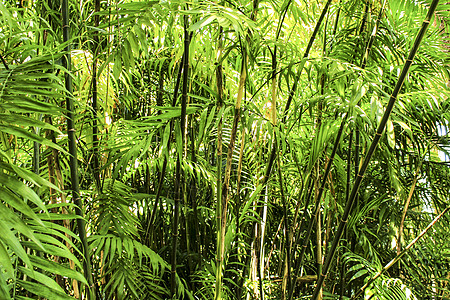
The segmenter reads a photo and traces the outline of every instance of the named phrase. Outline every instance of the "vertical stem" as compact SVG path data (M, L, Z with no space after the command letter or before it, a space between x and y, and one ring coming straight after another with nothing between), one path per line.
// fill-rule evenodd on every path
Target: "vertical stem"
M282 200L283 206L283 212L285 239L285 249L286 265L285 265L287 277L286 284L282 290L282 295L286 295L286 290L289 291L291 284L291 253L289 233L288 210L288 204L285 196L283 178L281 170L281 162L280 155L277 155L278 167L278 172L279 182Z
M77 225L82 246L82 250L84 257L83 263L85 276L87 280L89 287L88 299L92 300L96 298L91 266L89 250L86 236L85 221L83 211L83 204L80 197L79 187L78 168L77 158L76 131L74 127L74 105L72 95L72 79L70 75L71 69L71 50L70 43L67 43L70 39L69 10L68 0L63 0L62 5L63 31L63 40L67 44L63 58L63 65L67 71L65 74L65 87L68 93L66 98L67 120L67 126L69 146L71 183L72 187L72 196L75 206L75 213L81 218L77 218Z
M317 22L312 35L311 36L305 51L294 81L294 84L291 90L284 110L283 119L283 124L286 120L288 111L293 98L296 91L299 80L305 64L308 57L313 44L319 30L322 24L324 18L332 1L333 0L327 0L325 5Z
M351 158L351 151L353 136L353 131L350 132L350 133L347 152L347 175L346 182L347 180L346 191L346 200L347 202L350 194L351 184L351 165L352 167ZM342 300L344 295L345 283L345 265L342 258L341 260L340 258L341 264L341 269L340 274L341 278L340 291L340 300ZM342 242L343 250L346 245L348 243L345 240ZM346 228L346 234L348 237L348 233Z
M258 279L259 287L259 299L264 300L265 296L263 284L264 274L264 265L265 249L264 245L266 229L267 217L269 192L266 184L265 188L265 192L263 205L262 212L261 221L259 225L260 227L260 235L259 256L257 259L258 270L259 274L259 281Z
M329 173L330 173L332 164L339 145L342 134L346 124L347 114L343 120L338 131L334 145L330 157L327 162L326 169L321 182L318 192L313 213L310 224L308 226L302 247L301 252L299 256L299 261L296 269L294 274L298 275L301 268L303 264L303 260L306 252L307 244L310 238L312 231L313 226L320 208L320 201L324 192L327 178ZM296 279L292 284L288 299L292 299L296 283ZM310 192L308 196L309 198L311 193Z
M299 262L295 271L295 274L298 274L303 262L304 255L306 251L306 244L309 240L315 220L316 220L316 216L320 207L320 201L325 187L326 179L331 169L331 166L335 156L340 140L344 128L346 124L346 121L348 117L348 113L344 117L339 129L337 135L333 148L332 152L328 161L325 172L319 191L315 204L314 215L308 227L301 252L299 258ZM290 293L290 300L294 289L296 281L294 281ZM360 32L362 32L362 30L365 25L365 21L362 21ZM376 31L374 31L371 38L376 36ZM380 12L380 16L384 9L384 5ZM369 45L366 46L369 47Z
M97 71L97 64L99 48L99 39L97 30L93 36L93 44L94 48L93 55L92 78L92 135L93 143L92 156L92 161L93 173L94 177L97 187L98 192L101 192L101 187L98 152L99 147L98 134L98 125L97 121L98 115L98 95L97 80L98 76ZM94 0L94 27L98 29L99 23L99 15L97 14L100 10L100 0Z
M219 213L218 217L220 221L220 226L218 229L218 243L217 241L218 248L217 259L218 261L216 279L216 288L215 299L222 299L222 273L224 254L224 243L227 224L227 217L228 195L229 183L231 175L232 159L237 133L238 126L240 121L241 109L242 102L244 95L244 91L247 74L248 56L247 52L251 41L250 38L250 33L248 33L246 37L247 46L243 47L243 52L238 90L235 107L233 123L231 131L230 142L228 148L224 177L223 181L219 187L222 188L221 197L217 199L218 203L218 207L217 212ZM251 19L255 21L259 0L254 0Z
M321 233L322 229L321 222L321 216L320 212L317 216L316 225L316 241L317 245L316 250L317 273L320 274L321 272L323 263L322 262L322 240ZM320 287L320 290L318 298L320 300L322 299L322 287Z
M218 126L217 141L217 196L216 219L217 232L216 267L215 297L215 299L222 299L222 265L223 257L222 246L223 242L222 237L222 191L223 187L222 176L222 134L223 118L221 114ZM220 113L223 103L223 75L221 62L223 49L222 34L223 30L221 26L219 29L217 62L216 73L217 97L217 104L218 110Z
M177 262L176 255L178 243L179 212L179 207L183 191L181 162L181 157L185 155L183 149L181 153L177 153L176 174L176 180L175 184L176 194L174 201L173 216L172 245L171 277L171 291L172 299L175 295L176 291L176 266ZM180 120L181 136L177 136L177 138L181 138L181 143L184 149L184 137L186 130L186 111L187 99L188 83L189 61L189 52L190 36L188 30L188 16L184 15L184 50L183 73L182 99L181 104L181 113Z
M146 235L145 234L146 239L149 239L148 244L151 245L153 231L152 228L154 220L155 220L158 206L161 195L163 183L167 167L167 159L168 158L164 157L163 163L158 181L158 186L155 198L155 201L150 218L147 224ZM185 54L183 54L182 60L178 70L178 74L177 79L175 84L174 93L172 101L172 106L175 107L177 101L179 88L183 74L183 67ZM170 127L170 132L172 132L174 127L173 120L171 120ZM167 147L170 148L170 138Z

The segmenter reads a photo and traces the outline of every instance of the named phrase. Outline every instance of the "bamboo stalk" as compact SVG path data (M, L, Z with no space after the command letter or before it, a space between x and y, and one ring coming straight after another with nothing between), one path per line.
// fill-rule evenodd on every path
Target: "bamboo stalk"
M222 135L223 117L221 114L218 126L217 141L217 196L216 219L217 233L216 266L215 298L216 299L222 299L222 278L223 244L222 235L223 237L222 228L222 157L222 142L223 144ZM223 76L222 63L221 65L223 48L222 35L223 30L221 26L219 29L217 62L216 73L217 99L218 112L221 110L223 103Z
M222 272L224 252L224 243L227 223L226 221L227 217L228 195L229 185L231 174L232 158L236 140L238 127L240 120L242 100L243 101L245 84L247 76L248 56L247 51L248 51L247 47L243 47L243 55L239 80L237 97L236 98L233 122L228 150L223 182L220 187L222 188L221 197L217 199L220 209L218 209L220 222L220 228L218 228L218 246L220 246L218 255L219 263L216 267L218 268L216 276L216 286L215 299L222 299ZM259 0L254 0L251 18L254 21L256 17ZM250 33L248 33L245 38L248 45L250 44Z
M303 240L304 240L303 246L299 258L299 262L296 269L294 274L298 274L303 263L303 259L306 252L307 242L309 241L313 226L315 221L317 217L318 211L320 207L320 201L322 197L328 175L331 170L332 163L333 163L336 152L339 145L340 141L348 116L348 113L344 117L339 129L337 135L333 148L332 152L328 161L326 167L325 173L321 184L319 190L316 200L315 205L314 214L309 225L307 230L306 235ZM293 291L295 288L295 281L292 287L289 300L291 299ZM362 21L360 32L362 32L363 27L365 26L365 21ZM304 216L302 220L306 220L306 210L305 208ZM372 35L373 39L376 34L375 30ZM384 5L379 14L384 10ZM311 197L311 191L308 196ZM298 241L300 237L299 235Z
M353 137L353 131L351 131L349 137L348 147L347 152L347 175L346 182L347 180L346 187L346 201L348 201L350 193L351 185L351 168L352 164L351 153L351 148ZM344 295L345 283L345 268L344 270L345 265L343 259L341 259L342 263L341 264L340 277L341 275L340 281L341 279L340 286L340 298L338 299L342 300ZM343 247L341 248L344 248L347 242L343 241L342 245ZM346 232L347 237L348 236L348 232Z
M298 82L307 58L314 42L316 36L320 28L324 18L326 14L331 3L331 0L328 0L323 9L319 18L312 35L309 41L299 68L294 85L289 95L287 103L284 111L283 120L283 124L286 120L287 114L291 102L296 90ZM268 163L265 174L262 180L262 185L265 185L269 179L276 156L276 150L277 148L274 142ZM274 52L272 56L273 71L272 72L272 99L276 98L275 97L276 87L276 46ZM285 17L287 11L291 3L290 0L287 4L280 21L277 31L277 40L279 36L281 31L281 27ZM271 115L271 121L273 125L276 125L276 104L274 100L272 100ZM285 220L287 221L287 217ZM293 285L295 285L295 281Z
M146 234L145 235L145 240L150 239L149 244L151 244L152 236L152 228L156 215L161 195L163 183L165 177L167 166L167 157L164 157L163 163L158 181L158 187L156 192L155 201L151 215L149 220L147 224ZM178 97L179 88L183 74L184 52L180 64L178 71L177 79L175 85L173 97L172 102L172 106L175 108ZM170 131L172 134L174 125L173 120L172 119L170 122ZM171 143L171 139L169 138L167 147L170 148ZM192 32L189 38L189 43L192 36Z
M322 246L321 227L321 215L320 212L317 216L316 225L316 245L317 243L316 252L316 260L318 273L320 274L322 267L323 263L322 258ZM322 290L322 286L321 285L318 297L319 300L322 300L323 294Z
M76 130L74 127L74 105L72 95L72 78L70 74L71 70L71 47L69 42L70 38L69 9L68 0L62 0L62 9L63 41L68 44L65 48L65 53L63 56L63 65L66 69L65 76L65 87L68 93L66 98L67 118L67 126L70 160L70 168L72 191L72 197L75 205L75 213L81 218L77 218L77 225L82 246L84 274L86 277L88 284L88 299L95 300L96 298L95 288L93 280L89 249L87 241L84 215L83 210L83 204L80 197L78 171L77 153L76 136L75 137Z
M345 125L346 115L338 131L332 152L326 166L326 170L322 179L316 199L314 211L314 215L311 217L311 221L308 227L306 234L304 238L304 242L302 248L299 258L299 262L296 269L294 274L297 276L303 263L303 259L305 255L307 247L307 244L310 238L312 231L313 226L317 217L320 207L320 201L324 192L327 179L328 175L330 172L339 144ZM294 290L295 289L296 281L294 281L291 288L289 295L289 299L292 299ZM306 206L305 209L306 212Z
M92 146L92 165L94 178L96 183L98 192L100 193L102 189L101 187L98 152L99 147L98 132L98 124L97 120L98 116L98 95L97 80L98 76L97 67L99 42L98 31L93 36L93 42L94 49L93 53L92 74L92 135L93 142ZM94 0L94 27L98 29L99 23L99 15L97 14L100 10L100 0Z
M180 199L183 195L182 173L181 164L181 157L185 155L183 150L182 153L178 153L177 158L175 187L176 195L174 200L173 213L172 247L171 268L171 288L170 288L172 299L176 293L176 277L177 259L176 255L178 243L179 212ZM183 73L183 79L180 123L181 131L181 143L184 148L184 137L186 129L186 113L187 99L188 83L189 61L189 54L190 36L188 30L188 16L184 15L184 50Z
M312 35L311 36L298 69L297 74L294 80L294 84L289 94L284 111L283 118L283 123L286 123L287 114L293 98L295 94L300 77L307 59L309 56L310 51L321 26L325 16L332 1L333 0L328 0L325 5L317 22Z
M348 220L349 213L354 202L363 178L373 154L377 146L396 101L397 97L409 71L415 55L426 32L439 0L433 0L428 11L427 15L417 36L397 82L391 95L388 105L371 144L367 154L362 164L354 183L350 197L346 204L343 215L331 247L329 252L326 257L322 272L319 277L312 298L313 300L317 299L320 287L324 280L327 274L332 261L345 226Z
M282 122L285 123L286 121L288 111L294 95L297 88L298 82L304 66L308 57L313 44L325 16L331 3L331 0L328 0L325 5L317 22L314 30L311 36L299 67L296 78L294 81L294 84L290 92L284 111ZM272 169L276 154L276 145L274 144L271 152L265 174L262 180L262 184L265 185L269 179ZM282 22L289 6L291 4L291 0L287 5L278 28L277 37L278 38L281 28ZM295 287L296 281L290 287L289 295L288 299L291 299L293 291ZM276 74L276 70L274 70L272 76L272 81L275 74ZM309 203L310 197L309 196L305 202ZM304 217L306 216L306 210L305 208ZM302 218L301 225L303 222ZM273 80L272 83L273 86Z
M284 186L283 177L281 171L281 162L280 155L277 155L279 184L281 193L283 208L283 212L285 239L285 243L286 243L285 247L286 265L285 265L287 277L285 286L283 283L282 291L282 295L286 295L286 290L289 291L291 284L291 251L289 237L289 233L288 210L288 205L285 194L284 190Z
M405 202L405 203L400 224L399 229L397 240L397 245L396 247L397 251L397 255L401 253L401 242L404 225L404 223L406 216L407 211L414 192L419 176L419 172L422 164L421 161L415 172L414 178L407 198Z
M370 37L367 43L366 47L361 60L361 69L365 69L369 55L371 51L374 40L378 31L380 21L384 12L387 0L384 0L381 8L379 12L377 20L373 29Z
M64 180L63 175L61 169L61 165L59 157L59 151L55 149L51 149L50 153L47 157L48 170L49 176L49 181L54 184L58 187L60 191L61 203L66 203L66 195L64 191ZM80 294L78 280L72 278L72 285L75 298L79 299L81 295ZM52 142L56 144L57 143L55 135L53 131L49 130L46 133L46 138L51 139ZM49 191L51 203L57 203L57 196L52 188L50 188ZM71 230L71 221L67 219L63 219L63 226L69 230ZM69 260L70 269L75 270L76 268L75 264L73 260ZM65 243L67 248L73 253L73 247L67 240ZM44 119L52 126L52 120L50 116L48 116ZM66 233L65 234L69 241L72 241L72 236ZM62 207L62 213L67 214L66 208Z

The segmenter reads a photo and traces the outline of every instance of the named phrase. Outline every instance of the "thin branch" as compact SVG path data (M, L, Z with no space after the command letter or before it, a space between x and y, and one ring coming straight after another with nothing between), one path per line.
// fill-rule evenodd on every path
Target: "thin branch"
M376 274L362 287L359 290L350 300L354 300L361 296L365 289L369 286L377 279L396 263L413 245L417 243L419 239L423 237L439 220L450 208L450 207L448 207L443 211L417 236L414 240L410 242L406 248L398 254L397 254L395 258L391 260L388 264L384 266L382 270L381 270Z

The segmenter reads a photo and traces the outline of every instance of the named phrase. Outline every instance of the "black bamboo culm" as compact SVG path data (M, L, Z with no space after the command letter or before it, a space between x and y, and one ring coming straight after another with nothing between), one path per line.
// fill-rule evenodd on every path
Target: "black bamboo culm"
M384 0L381 9L380 9L376 23L372 33L368 41L361 59L361 69L365 69L369 55L371 51L376 34L378 30L380 21L384 12L387 0Z
M326 182L332 166L333 164L334 158L338 148L342 134L346 124L347 114L343 119L343 120L338 131L334 145L330 156L327 163L325 172L322 179L321 183L315 203L314 213L310 220L306 234L303 240L305 241L303 244L296 268L294 271L294 275L297 276L303 263L303 258L304 258L307 246L307 241L309 241L315 221L317 217L317 214L320 208L320 201L325 188ZM289 292L289 298L287 299L292 299L296 284L296 279L292 283L291 288Z
M296 76L293 87L290 91L289 95L284 111L282 122L285 123L287 118L287 113L298 85L300 75L301 75L304 66L308 57L316 36L331 3L331 0L328 0L323 9L320 17L311 36L306 49L304 53L303 58ZM268 180L272 170L273 164L276 158L276 147L277 146L273 145L271 151L271 152L266 169L265 174L262 180L262 185L266 184ZM286 11L291 3L290 2L287 4ZM276 72L273 72L272 76L275 76ZM284 20L284 15L282 19Z
M297 276L303 264L303 260L306 252L308 242L318 213L320 208L320 202L324 191L327 178L331 169L334 158L339 145L340 141L344 128L347 123L348 113L344 117L337 134L333 149L326 167L325 173L324 173L321 184L319 188L318 194L315 201L315 206L312 217L307 229L305 237L303 239L303 244L294 273ZM293 294L295 287L295 280L290 290L289 299L292 299ZM361 25L360 33L363 29L365 25L364 19ZM370 38L374 38L376 32L375 30ZM379 14L384 10L384 5ZM365 53L369 53L366 49ZM306 213L305 218L306 220Z
M317 22L304 53L303 57L296 75L293 86L289 94L284 111L283 118L283 123L286 123L287 114L293 98L295 94L300 77L304 66L308 57L316 36L321 26L325 16L332 1L333 0L328 0L325 5Z
M165 156L162 165L158 182L158 187L156 193L155 200L151 215L149 220L147 223L147 227L145 237L146 241L149 238L152 231L152 227L156 216L157 208L159 204L162 188L163 183L167 167L167 159ZM172 102L172 106L175 107L178 96L179 87L181 82L184 60L185 55L183 54L180 65L178 70L178 74L174 90L174 93ZM172 132L174 124L172 119L171 121L170 126L170 132ZM170 146L170 137L168 143L168 149Z
M145 240L151 239L151 236L153 223L156 217L156 214L160 199L162 190L163 183L167 167L167 159L165 156L163 162L161 169L160 175L158 181L158 185L155 197L155 201L150 218L147 224L147 227L145 235ZM173 96L172 102L172 106L175 107L178 98L178 94L179 88L183 74L183 67L185 54L183 54L180 65L178 69L178 73ZM173 132L174 125L173 120L171 120L170 127L170 132ZM190 33L188 42L190 43L191 38L194 33ZM169 137L168 146L166 147L170 148L170 144L171 139ZM151 242L147 243L151 245Z
M182 186L183 188L182 180L181 157L184 152L182 149L182 153L178 153L177 157L175 186L176 194L174 201L173 216L172 248L171 263L171 287L170 289L172 298L174 298L176 291L176 266L177 262L176 255L178 243L179 208L181 199L183 195ZM189 61L189 53L190 35L188 31L188 16L184 16L184 49L183 72L182 99L181 97L181 113L180 120L181 136L175 137L180 139L184 149L184 139L186 120L186 109L187 101L188 83Z
M92 300L96 298L95 287L93 281L91 264L86 234L84 214L82 209L83 205L80 197L78 171L76 139L74 125L74 107L72 95L72 79L70 75L71 69L71 49L69 41L70 40L69 17L69 9L68 0L62 0L63 40L67 44L63 58L63 65L66 69L65 76L65 87L68 93L66 98L67 118L67 123L68 139L70 159L70 168L72 195L73 201L75 205L75 212L79 217L77 220L77 226L82 246L84 274L87 280L89 286L87 290L88 299Z
M435 10L438 4L439 0L433 0L429 8L427 15L417 36L394 89L392 93L384 114L363 163L355 180L349 200L347 201L341 221L337 230L331 247L328 253L321 273L317 281L315 289L311 299L316 300L320 289L320 288L328 272L339 242L347 222L348 216L359 189L362 180L374 152L377 146L393 108L401 88L405 80L416 53L425 34Z

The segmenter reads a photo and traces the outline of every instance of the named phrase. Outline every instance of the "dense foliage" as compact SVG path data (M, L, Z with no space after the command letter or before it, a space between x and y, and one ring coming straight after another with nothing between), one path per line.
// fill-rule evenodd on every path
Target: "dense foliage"
M218 1L40 0L19 1L5 0L0 7L0 299L319 299L450 299L450 291L449 174L449 91L448 18L450 7L442 0L252 0Z

